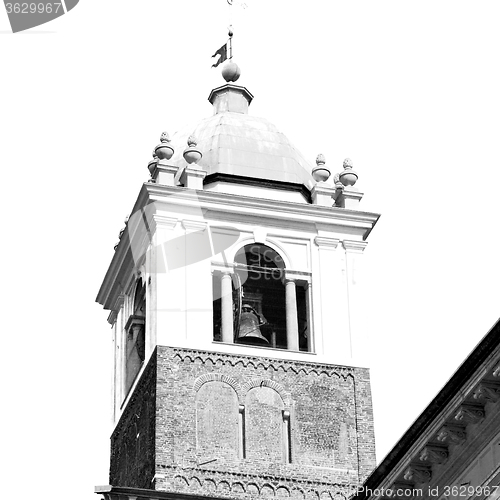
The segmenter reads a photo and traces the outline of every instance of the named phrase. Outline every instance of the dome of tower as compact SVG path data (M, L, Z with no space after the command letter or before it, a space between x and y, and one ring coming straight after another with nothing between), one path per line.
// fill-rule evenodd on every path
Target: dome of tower
M202 120L195 126L175 134L172 139L176 152L171 161L180 167L184 165L182 153L189 135L196 137L198 149L203 155L198 165L207 171L207 177L213 174L218 174L302 185L310 190L315 183L311 173L312 166L279 130L266 119L250 115L246 112L253 97L246 88L229 83L212 91L209 98L214 107L214 115Z

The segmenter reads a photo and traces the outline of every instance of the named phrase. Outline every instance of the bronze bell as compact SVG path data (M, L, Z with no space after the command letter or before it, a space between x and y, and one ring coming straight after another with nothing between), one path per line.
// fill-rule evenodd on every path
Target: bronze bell
M249 305L246 304L242 306L242 311L240 321L240 326L238 334L238 341L243 341L246 343L253 343L255 344L270 343L262 334L259 327L265 323L265 321L261 321L261 318L257 312Z

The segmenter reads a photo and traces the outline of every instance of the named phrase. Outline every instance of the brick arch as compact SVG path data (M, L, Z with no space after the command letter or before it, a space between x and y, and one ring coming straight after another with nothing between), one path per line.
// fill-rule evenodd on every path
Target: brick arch
M243 493L245 492L245 488L242 482L235 482L231 484L231 492L236 494Z
M240 400L240 389L238 384L236 380L229 376L217 373L208 373L210 374L205 374L197 378L193 386L193 391L198 392L205 383L210 382L216 381L225 383L229 385L236 393Z
M176 475L174 478L174 486L178 489L184 489L188 487L189 486L189 482L187 478L185 476L181 475Z
M274 498L276 494L275 491L274 487L270 484L268 483L264 483L261 488L260 491L260 496L266 498Z
M195 405L196 451L198 459L209 456L224 460L234 460L238 455L239 442L238 437L238 387L236 381L229 376L216 373L209 373L198 378L194 383L195 395Z
M276 490L276 496L279 498L288 498L291 496L290 491L287 487L283 486L278 486L278 487Z
M190 479L189 483L191 488L197 489L201 489L202 488L202 484L200 480L197 476L191 476Z
M262 379L254 379L242 385L241 390L241 394L244 398L248 392L253 388L260 387L267 387L272 389L276 391L280 396L283 402L285 407L291 407L291 398L289 393L284 389L282 385L270 379Z
M229 482L225 480L221 480L217 485L217 489L216 491L220 494L225 495L229 495L230 493L231 488Z
M304 490L302 488L298 487L293 487L291 491L291 498L294 500L303 500L306 498L306 494Z

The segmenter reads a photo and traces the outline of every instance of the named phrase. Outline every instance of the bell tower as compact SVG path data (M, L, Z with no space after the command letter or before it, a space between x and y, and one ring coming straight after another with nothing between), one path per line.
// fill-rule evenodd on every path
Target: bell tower
M248 113L253 96L245 87L236 84L240 69L232 61L223 66L226 83L209 93L214 115L171 137L164 132L148 166L151 177L141 188L96 299L109 313L114 345L113 430L111 438L110 486L95 489L106 498L164 498L171 494L232 498L277 497L311 500L346 498L376 465L369 374L366 368L356 367L350 316L354 299L351 269L367 244L365 240L380 216L359 210L362 193L355 187L358 177L349 159L334 177L322 154L312 166L271 123Z

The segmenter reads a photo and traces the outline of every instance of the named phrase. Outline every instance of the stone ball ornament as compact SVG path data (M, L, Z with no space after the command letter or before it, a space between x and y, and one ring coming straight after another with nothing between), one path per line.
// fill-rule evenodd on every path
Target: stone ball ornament
M358 175L353 169L353 164L351 159L346 158L343 163L344 170L339 175L339 179L341 183L345 186L354 186L358 179Z
M159 160L154 151L153 153L153 159L149 161L148 165L148 169L151 175L152 176L155 169Z
M316 166L312 170L312 176L316 182L326 182L329 178L332 172L325 166L326 160L324 154L319 154L316 158Z
M184 150L183 155L185 161L189 164L197 163L202 157L202 153L197 148L197 141L196 136L190 135L187 141L188 147Z
M174 155L174 150L170 144L170 138L167 132L162 132L160 139L160 144L155 147L153 155L157 156L159 160L168 160Z
M221 73L226 82L236 82L239 78L241 74L241 71L239 67L235 62L231 61L230 61L223 66Z

